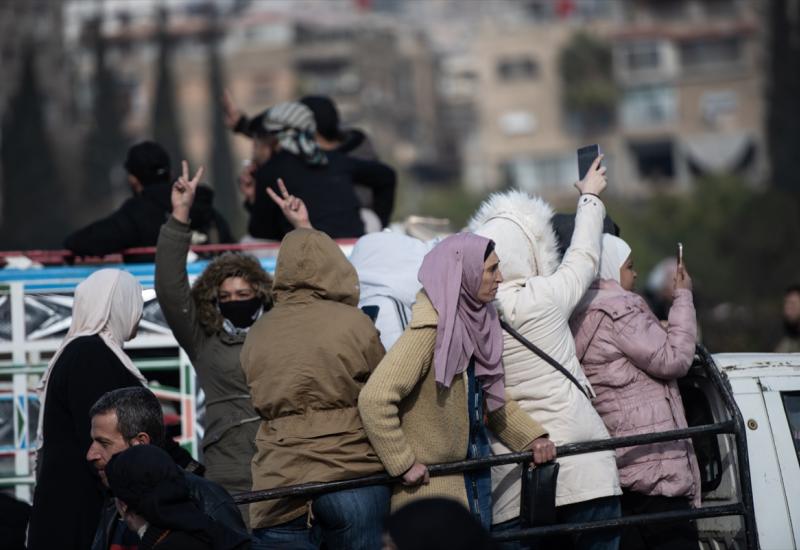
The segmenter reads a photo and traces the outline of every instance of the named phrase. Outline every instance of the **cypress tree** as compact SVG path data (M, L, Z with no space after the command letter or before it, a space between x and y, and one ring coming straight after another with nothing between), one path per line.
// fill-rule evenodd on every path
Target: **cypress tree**
M121 129L121 123L125 115L124 102L113 73L106 65L106 43L100 32L102 21L98 18L89 23L89 37L93 42L95 69L94 79L92 124L87 136L84 153L86 173L81 202L91 212L105 212L111 209L111 173L113 168L121 163L125 155L127 140Z
M215 191L215 206L229 222L235 238L243 234L245 221L236 189L236 168L229 140L229 132L225 124L221 98L224 92L224 76L219 54L220 31L215 6L209 5L209 31L206 37L209 95L211 104L210 153L210 179Z
M174 87L170 63L171 52L174 40L170 35L168 29L168 17L166 9L160 9L159 14L158 40L159 50L157 70L157 80L152 124L154 140L163 146L171 156L174 173L181 160L186 158L182 145L178 111L174 94Z
M9 102L2 123L2 138L0 152L3 178L2 227L0 234L0 246L4 249L25 249L59 247L65 232L65 216L58 170L53 155L46 126L43 107L45 99L40 89L36 72L36 61L33 44L28 44L21 60L19 87Z

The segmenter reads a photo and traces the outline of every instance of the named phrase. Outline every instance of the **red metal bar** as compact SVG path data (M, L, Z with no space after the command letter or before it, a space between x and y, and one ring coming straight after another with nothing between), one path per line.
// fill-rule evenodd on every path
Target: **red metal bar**
M156 247L152 247L138 247L126 249L121 252L100 257L84 256L76 256L71 251L63 249L49 250L28 250L0 251L0 261L7 257L22 256L46 265L57 265L69 263L87 264L96 263L120 263L124 254L155 254ZM260 243L253 242L251 243L195 245L191 246L191 250L197 253L219 253L229 251L251 251L255 250L276 251L280 248L280 242ZM357 239L337 239L336 243L341 246L349 246L354 244Z

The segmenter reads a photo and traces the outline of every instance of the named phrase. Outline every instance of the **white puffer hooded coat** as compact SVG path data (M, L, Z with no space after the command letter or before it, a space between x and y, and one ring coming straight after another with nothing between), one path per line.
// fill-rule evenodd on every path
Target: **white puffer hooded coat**
M544 201L521 192L514 191L494 195L485 202L470 223L470 231L494 240L504 281L500 286L495 303L499 312L510 325L560 363L594 395L576 356L574 341L568 322L573 310L596 275L599 263L601 233L605 207L595 195L583 195L579 200L572 243L559 266L555 234L551 226L552 210ZM504 362L506 391L530 416L543 425L556 445L610 437L603 422L590 402L570 380L507 334L504 334ZM556 501L559 506L621 494L613 450L561 458ZM493 501L493 522L497 524L518 517L519 511L521 469L517 466L505 466L492 469ZM494 454L510 452L505 446L493 439L492 446Z

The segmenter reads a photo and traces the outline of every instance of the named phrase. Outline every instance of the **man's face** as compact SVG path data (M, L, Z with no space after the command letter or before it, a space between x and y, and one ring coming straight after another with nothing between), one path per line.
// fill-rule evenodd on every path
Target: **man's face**
M109 486L105 474L105 467L112 456L130 447L133 442L126 441L118 429L117 415L115 411L110 411L106 413L95 415L91 421L91 436L92 442L87 453L86 458L97 471L104 485Z

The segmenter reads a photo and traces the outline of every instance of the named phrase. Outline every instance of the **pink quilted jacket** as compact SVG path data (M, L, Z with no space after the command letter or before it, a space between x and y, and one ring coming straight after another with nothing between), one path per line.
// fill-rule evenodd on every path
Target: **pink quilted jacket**
M665 431L688 426L676 379L686 375L693 360L696 335L696 321L691 290L676 289L666 331L641 297L625 290L614 280L600 280L593 283L583 301L576 309L570 322L576 345L577 355L596 394L593 404L603 419L612 437ZM690 497L696 507L700 502L700 474L692 445L689 439L616 450L621 485L629 490L648 495L685 496Z

